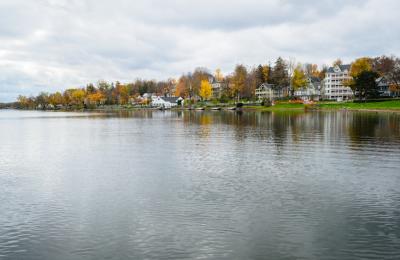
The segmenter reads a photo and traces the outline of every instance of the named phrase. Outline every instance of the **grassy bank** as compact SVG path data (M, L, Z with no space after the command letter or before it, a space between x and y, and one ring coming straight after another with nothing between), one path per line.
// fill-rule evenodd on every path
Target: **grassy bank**
M269 107L259 106L246 106L245 105L244 110L248 110L267 111L275 111L294 110L304 110L305 106L304 104L288 103L284 102L286 103L279 103Z
M308 105L293 103L286 102L277 104L273 106L269 107L257 106L246 106L245 108L246 110L269 111L299 110L305 109L307 108L315 110L354 110L377 111L400 111L400 100L390 100L392 101L374 102L357 103L349 102L319 102L313 105Z
M305 109L314 110L332 110L377 111L389 111L400 112L400 100L388 100L390 101L357 103L349 102L318 102L312 105L305 105L300 103L280 102L273 106L267 107L259 105L244 105L243 110L246 111L275 111L279 112L290 111L304 111ZM58 109L58 111L100 111L104 112L138 110L155 110L158 108L142 107L127 105L122 106L118 105L113 105L111 106L104 106L93 108L80 108L74 107ZM195 109L201 107L207 110L217 107L223 109L227 109L235 106L234 102L230 103L222 104L201 103L199 102L191 107ZM188 107L175 107L174 110L183 110L188 109Z
M373 102L358 103L348 102L339 103L331 102L322 102L316 105L318 109L337 109L358 110L399 110L400 112L400 100L391 100L393 101Z

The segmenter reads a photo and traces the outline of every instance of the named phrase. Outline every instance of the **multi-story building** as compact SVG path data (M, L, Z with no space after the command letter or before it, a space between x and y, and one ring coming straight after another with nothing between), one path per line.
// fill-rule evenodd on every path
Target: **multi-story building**
M273 84L263 83L255 90L255 94L258 100L266 99L271 100L279 99L283 98L288 97L289 93L289 87L280 87Z
M322 95L324 99L340 101L353 99L353 92L350 87L345 85L345 81L349 80L351 79L350 72L350 65L338 65L329 68L325 74L325 78L322 82Z
M294 92L294 96L303 100L308 101L312 100L316 101L320 100L321 93L320 95L321 87L321 80L317 77L307 77L307 84L306 86L295 91Z
M210 85L211 83L212 91L212 97L216 99L221 98L222 95L227 91L228 85L226 82L217 80L215 77L210 77L209 80Z

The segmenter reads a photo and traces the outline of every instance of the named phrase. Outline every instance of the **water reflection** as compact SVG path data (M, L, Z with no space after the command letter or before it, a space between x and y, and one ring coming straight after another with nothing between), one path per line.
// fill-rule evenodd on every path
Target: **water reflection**
M282 144L287 141L298 142L304 137L318 139L323 139L323 137L335 137L332 141L343 138L349 137L354 141L360 142L367 141L369 137L378 138L376 141L397 141L400 135L400 115L397 113L353 112L313 112L309 113L294 111L296 112L282 112L246 113L240 114L233 112L179 112L179 117L182 117L185 124L214 125L224 124L232 126L238 139L243 139L247 136L256 136L261 139L267 139L272 138ZM167 117L174 117L174 113L168 113Z
M56 113L0 111L0 259L194 259L198 258L219 259L396 259L400 254L400 194L399 189L400 115L391 113L331 112L293 112L237 113L230 111L152 111L145 110L105 113Z

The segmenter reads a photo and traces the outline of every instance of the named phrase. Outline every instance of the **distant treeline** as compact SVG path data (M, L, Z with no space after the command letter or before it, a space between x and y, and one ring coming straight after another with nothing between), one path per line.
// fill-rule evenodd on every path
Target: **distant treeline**
M18 105L18 103L16 102L13 102L9 103L0 103L0 109L12 108L16 108Z
M163 81L149 80L138 80L128 83L100 81L94 84L90 83L82 88L71 88L62 92L48 93L43 92L36 96L18 96L16 107L32 109L54 107L96 107L100 105L125 105L129 103L146 103L150 100L139 98L145 93L151 93L161 96L177 96L194 99L198 98L209 99L218 99L222 102L233 99L245 99L250 100L255 99L255 89L263 83L274 84L277 88L290 87L291 91L307 86L307 77L314 77L324 79L328 66L319 67L315 64L305 63L306 64L296 63L293 59L285 60L279 57L273 64L269 63L251 67L247 67L241 64L237 65L232 73L224 76L218 68L213 74L206 68L197 68L192 72L184 74L177 80L171 78ZM359 97L373 97L376 93L376 79L382 76L386 77L394 89L400 89L400 59L394 56L381 56L376 58L364 57L352 61L350 74L352 78L346 84L353 89L354 93L358 93ZM208 90L215 83L219 84L220 92L218 96L212 95L212 91ZM332 65L339 65L343 62L338 58Z

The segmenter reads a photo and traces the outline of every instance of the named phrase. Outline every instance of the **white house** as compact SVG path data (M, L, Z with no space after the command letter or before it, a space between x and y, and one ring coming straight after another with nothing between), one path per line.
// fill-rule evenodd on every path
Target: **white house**
M271 100L283 98L288 96L289 94L289 88L287 87L280 87L273 84L263 83L255 90L255 94L257 98L257 99L261 100L263 99L267 99Z
M212 92L213 98L220 98L225 90L228 88L227 83L222 81L218 81L216 78L212 78L212 81L211 79L210 83L212 87Z
M155 96L157 97L152 97L151 106L155 107L166 108L170 108L175 107L177 106L179 102L183 102L183 99L180 97L167 97Z
M350 65L337 65L333 67L330 67L327 71L324 79L322 82L322 95L324 99L340 101L352 99L353 97L353 92L350 87L345 86L344 82L351 79L350 72Z
M294 92L294 96L303 100L307 101L312 100L317 101L320 99L321 93L321 80L317 77L308 77L307 80L307 84L306 86L295 91Z

